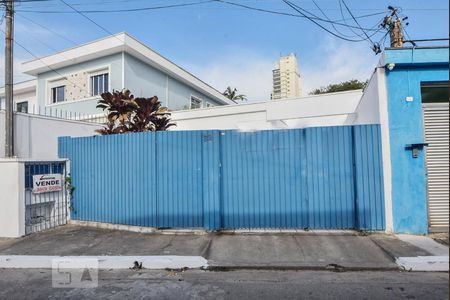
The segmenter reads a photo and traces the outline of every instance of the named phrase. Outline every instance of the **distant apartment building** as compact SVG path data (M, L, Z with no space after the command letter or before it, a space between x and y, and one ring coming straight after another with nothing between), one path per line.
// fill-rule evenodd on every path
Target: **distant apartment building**
M235 103L227 98L223 94L126 33L120 33L63 51L22 63L22 72L36 78L31 80L14 84L14 109L20 112L55 114L59 115L65 112L70 112L89 115L104 115L103 111L96 108L97 102L103 92L116 90L129 89L137 97L147 97L158 96L162 103L172 111L233 104ZM4 93L4 87L0 87L0 109L5 108Z
M274 100L288 98L300 97L302 93L301 88L301 81L298 64L297 58L295 54L290 54L290 55L282 57L275 63L275 68L273 71L273 84L272 99Z

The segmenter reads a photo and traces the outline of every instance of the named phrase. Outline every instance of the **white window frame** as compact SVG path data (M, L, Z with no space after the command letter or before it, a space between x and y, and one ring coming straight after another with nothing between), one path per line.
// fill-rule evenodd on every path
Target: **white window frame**
M61 74L63 75L46 79L45 92L46 106L56 106L66 104L93 100L99 98L99 96L91 96L90 93L91 88L89 83L91 82L90 78L92 75L96 75L108 73L108 91L112 90L111 89L111 64L103 65L89 69L76 71L69 74ZM86 87L87 93L86 97L74 100L67 100L60 102L53 103L52 98L51 89L54 87L63 85L66 86L71 83L67 78L68 75L85 72L87 76L86 83ZM38 84L37 91L39 88Z
M91 97L99 97L100 95L101 94L95 95L93 95L93 89L91 77L92 79L92 77L101 75L108 74L108 82L107 91L111 91L111 77L110 66L106 66L106 67L97 68L92 70L88 70L87 73L87 85L90 98Z
M24 103L26 103L27 107L27 109L26 113L28 113L29 109L29 101L27 100L21 100L17 102L15 102L15 108L17 112L23 112L18 110L18 106Z
M190 96L190 101L189 105L190 109L199 109L204 107L203 99L197 96L193 95ZM196 100L200 102L200 107L198 108L192 108L192 100Z
M66 102L66 91L65 93L66 85L64 84L60 85L56 85L51 87L50 90L50 101L52 104ZM57 92L55 99L53 96L53 90L55 89L56 93L58 88L63 88L63 100L61 101L57 101L58 97L58 93Z
M56 87L62 86L66 86L67 84L67 79L68 78L59 76L60 77L55 77L47 79L46 82L45 97L46 101L46 105L55 105L59 104L64 103L67 101L65 100L61 102L53 102L53 98L52 89Z

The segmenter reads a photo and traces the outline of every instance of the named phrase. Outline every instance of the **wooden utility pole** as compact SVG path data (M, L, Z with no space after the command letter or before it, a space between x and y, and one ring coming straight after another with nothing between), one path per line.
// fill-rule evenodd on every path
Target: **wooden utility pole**
M398 16L395 17L397 17L390 27L390 47L397 48L402 48L403 46L403 39L402 24Z
M14 157L14 133L13 110L14 106L13 99L13 37L14 27L13 29L14 1L12 0L6 0L5 3L6 10L5 15L6 28L5 37L5 105L6 112L5 119L5 157Z

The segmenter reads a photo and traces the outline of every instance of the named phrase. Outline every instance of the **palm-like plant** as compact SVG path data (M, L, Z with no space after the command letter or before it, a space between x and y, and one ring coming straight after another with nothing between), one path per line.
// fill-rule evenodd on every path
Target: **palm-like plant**
M100 95L102 99L98 101L98 105L96 107L108 111L107 118L107 127L103 129L98 131L99 133L106 134L123 133L128 131L128 123L133 112L138 106L133 96L129 90L123 91L113 91L113 93L107 92ZM118 125L116 126L117 121Z
M103 135L118 134L132 132L157 131L166 130L172 126L177 126L173 123L170 123L170 113L166 107L162 107L161 103L156 96L149 98L135 98L128 89L123 91L113 91L113 93L107 92L101 95L102 99L98 101L97 107L107 111L107 120L105 127L95 131Z
M135 132L152 131L162 131L166 130L170 127L175 125L174 123L170 123L170 113L167 108L162 106L157 96L149 98L136 98L135 100L139 108L136 111L133 117L131 126L131 130Z
M239 101L245 101L247 100L247 96L242 94L238 94L236 88L227 87L223 94L225 96L229 99L234 101L238 100Z

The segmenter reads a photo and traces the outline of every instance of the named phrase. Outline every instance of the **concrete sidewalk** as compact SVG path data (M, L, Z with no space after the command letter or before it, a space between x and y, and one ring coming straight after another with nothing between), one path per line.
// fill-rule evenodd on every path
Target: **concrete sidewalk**
M350 231L318 231L283 233L246 233L238 234L228 233L169 234L155 233L141 233L85 227L72 225L68 225L16 239L0 239L0 256L11 255L58 256L201 256L208 260L209 269L303 269L318 270L322 269L337 270L398 270L394 257L405 256L431 255L428 252L389 235L380 234L366 235Z

